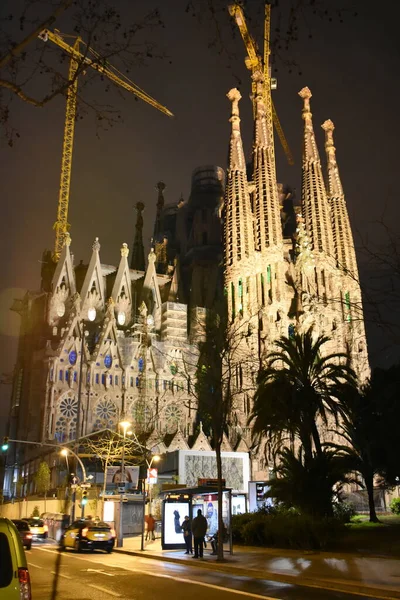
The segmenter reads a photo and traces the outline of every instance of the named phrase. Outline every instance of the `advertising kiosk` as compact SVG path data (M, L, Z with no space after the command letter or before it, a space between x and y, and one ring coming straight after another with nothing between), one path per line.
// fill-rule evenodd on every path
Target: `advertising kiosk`
M183 488L160 492L164 497L162 507L162 535L161 537L162 549L185 549L185 545L181 526L185 516L189 516L190 521L197 514L197 510L201 509L203 514L206 518L208 523L207 535L212 536L218 531L218 490L215 485L212 486L202 485L194 488ZM229 550L232 555L232 535L231 528L232 498L231 489L224 487L222 493L222 517L229 536Z

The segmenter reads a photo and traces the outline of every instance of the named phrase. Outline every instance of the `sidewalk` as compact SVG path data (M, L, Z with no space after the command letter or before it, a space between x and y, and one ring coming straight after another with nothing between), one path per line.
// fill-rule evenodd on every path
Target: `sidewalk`
M115 552L119 552L136 556L218 571L258 579L266 579L309 587L334 590L385 599L400 599L400 559L365 557L352 554L296 551L234 546L233 555L225 552L225 563L217 562L216 557L210 555L211 547L204 550L204 560L193 560L190 555L185 555L183 550L161 550L161 539L145 542L145 550L141 552L141 536L125 538L123 548L115 548Z

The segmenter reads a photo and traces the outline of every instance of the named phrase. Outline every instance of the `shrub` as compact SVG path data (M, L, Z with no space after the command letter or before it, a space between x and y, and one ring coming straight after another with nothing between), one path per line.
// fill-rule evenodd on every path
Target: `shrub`
M397 515L400 515L400 497L396 497L398 498L393 498L390 503L390 508L391 512Z
M335 518L342 523L349 523L354 516L356 515L356 511L353 504L346 502L338 502L333 504L333 513Z
M232 517L232 535L235 542L247 545L299 549L323 549L337 537L343 530L344 526L342 521L334 518L313 518L290 509L275 508Z
M40 515L39 506L37 505L35 505L32 512L31 517L32 518L39 517Z

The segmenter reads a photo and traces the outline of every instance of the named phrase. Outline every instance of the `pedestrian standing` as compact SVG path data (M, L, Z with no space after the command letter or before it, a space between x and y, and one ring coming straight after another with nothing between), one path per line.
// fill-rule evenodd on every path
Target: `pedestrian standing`
M196 517L192 521L191 527L194 540L194 554L193 558L203 558L203 554L204 538L207 531L208 524L207 519L203 516L202 512L199 508Z
M189 516L185 516L184 520L182 523L181 528L183 533L186 550L185 554L191 554L193 553L192 546L192 537L191 524L189 518Z
M146 521L147 525L146 540L146 542L148 538L153 540L154 542L155 538L155 520L151 513L147 517Z

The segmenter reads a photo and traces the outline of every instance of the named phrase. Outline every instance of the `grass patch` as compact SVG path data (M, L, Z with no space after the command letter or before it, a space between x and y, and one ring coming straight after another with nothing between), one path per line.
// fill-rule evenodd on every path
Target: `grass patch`
M351 519L351 522L345 526L345 531L342 537L335 542L333 549L339 551L355 553L359 553L367 555L376 555L394 558L400 558L400 519L398 515L383 514L378 516L380 523L370 523L368 515L357 515Z

